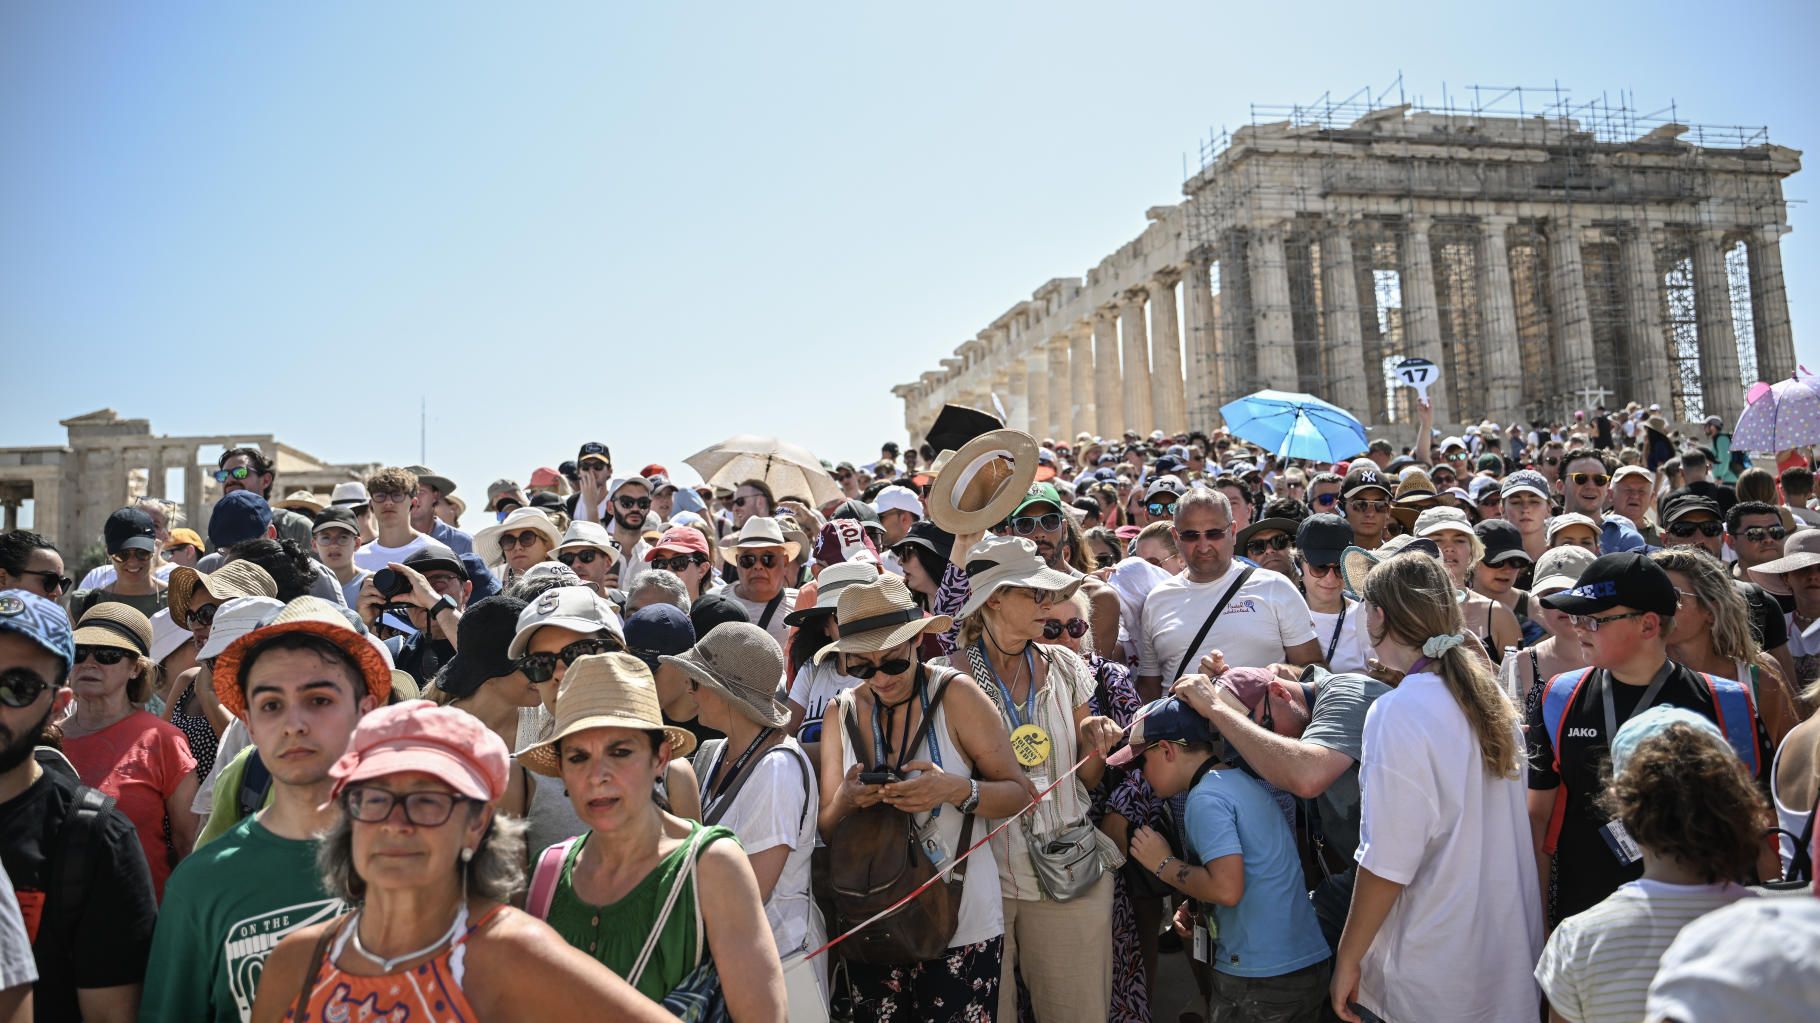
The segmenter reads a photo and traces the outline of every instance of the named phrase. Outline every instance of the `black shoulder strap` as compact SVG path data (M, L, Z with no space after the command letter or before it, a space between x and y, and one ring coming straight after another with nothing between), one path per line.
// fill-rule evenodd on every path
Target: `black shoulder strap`
M117 800L97 789L82 784L76 791L76 797L59 830L59 850L55 886L61 931L71 935L80 921L91 874L102 844L101 833L108 812L114 808Z
M962 673L956 669L931 665L927 669L928 673L936 678L936 688L930 698L927 710L917 729L901 752L898 766L901 772L902 765L930 733L932 723L952 680Z
M272 781L270 773L257 748L254 748L245 761L236 797L239 820L251 816L262 809Z
M1805 881L1813 879L1813 867L1810 855L1816 827L1816 819L1820 817L1820 792L1816 792L1815 804L1799 837L1795 842L1794 853L1784 879Z
M1184 673L1182 669L1186 667L1199 651L1202 644L1214 624L1231 600L1255 572L1255 566L1246 566L1229 588L1219 599L1184 652L1181 663L1177 665L1174 675L1165 672L1163 678L1165 686Z
M713 825L719 822L757 768L760 761L771 754L789 748L780 744L769 749L749 763L730 784L711 810L704 806L704 815L701 822L705 825ZM801 775L804 806L799 822L799 829L806 820L809 804L809 775L806 758L800 754L791 757Z
M767 603L763 612L756 624L762 629L768 629L770 622L781 604L785 591L782 589Z
M852 689L835 697L834 703L840 705L848 744L857 763L862 765L862 770L876 770L883 766L872 764L866 752L868 748L857 723L857 699L852 696Z

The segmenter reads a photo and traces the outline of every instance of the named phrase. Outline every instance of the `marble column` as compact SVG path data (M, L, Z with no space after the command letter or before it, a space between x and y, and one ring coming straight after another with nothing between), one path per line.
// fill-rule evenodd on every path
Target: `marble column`
M1066 336L1069 352L1071 422L1070 427L1071 435L1098 432L1098 408L1096 398L1097 381L1092 326L1083 322L1069 329Z
M1157 426L1152 401L1150 355L1145 310L1146 293L1141 287L1125 293L1120 309L1120 332L1122 344L1123 395L1126 427L1146 435Z
M1047 377L1048 353L1040 343L1032 346L1023 357L1025 419L1027 424L1026 431L1039 441L1052 434L1049 407L1049 385Z
M1046 340L1046 373L1048 418L1045 430L1059 442L1071 442L1074 434L1072 405L1070 395L1070 339L1064 334L1057 334Z
M1184 291L1184 311L1186 319L1186 344L1189 352L1187 386L1188 423L1191 429L1211 429L1218 402L1218 394L1212 380L1214 352L1216 337L1215 304L1211 288L1210 269L1207 259L1193 256L1187 266Z
M1729 283L1724 261L1724 236L1719 229L1706 228L1696 231L1692 237L1692 259L1694 274L1696 320L1701 366L1702 405L1705 415L1720 415L1729 426L1743 409L1743 388Z
M1118 326L1114 309L1106 306L1094 312L1092 328L1094 345L1094 389L1096 408L1097 433L1104 437L1119 437L1126 427L1126 412L1119 354Z
M1482 217L1478 264L1477 288L1483 333L1481 344L1486 387L1484 416L1500 424L1507 424L1520 417L1523 393L1521 348L1508 255L1507 231L1516 221L1511 215Z
M1369 384L1380 378L1380 373L1366 365L1362 326L1362 312L1357 291L1350 222L1344 218L1329 218L1320 237L1320 266L1325 342L1329 363L1335 370L1328 374L1330 393L1322 396L1364 421L1369 421Z
M1446 359L1440 334L1440 322L1434 281L1432 253L1429 238L1430 218L1425 215L1411 215L1406 221L1400 264L1400 291L1405 350L1408 355L1427 359L1446 369ZM1452 381L1445 378L1428 392L1436 424L1450 424L1456 421L1451 400Z
M1251 360L1245 358L1250 328L1249 304L1250 284L1247 263L1248 238L1238 232L1227 232L1222 239L1220 266L1220 291L1215 297L1215 322L1217 326L1209 374L1214 393L1213 407L1217 421L1224 422L1219 410L1225 404L1257 389L1253 376L1255 365L1255 348L1251 349Z
M1747 245L1758 373L1759 379L1773 383L1792 377L1796 363L1788 302L1779 244L1783 228L1778 223L1759 228L1748 236Z
M1244 385L1251 388L1270 388L1292 392L1300 389L1295 347L1285 241L1285 224L1263 224L1251 230L1248 257L1248 269L1254 327L1257 379Z
M1183 356L1176 295L1176 286L1180 273L1170 267L1158 275L1148 286L1150 318L1152 322L1151 353L1152 358L1151 395L1155 427L1173 435L1187 430L1186 393L1183 372Z
M1645 406L1656 404L1669 409L1672 395L1667 344L1662 315L1661 279L1657 271L1657 261L1647 221L1638 221L1625 226L1621 238L1621 259L1625 297L1626 325L1629 342L1628 354L1633 366L1634 394L1619 396L1620 400L1634 400Z
M165 448L153 443L148 452L147 481L146 496L162 499L166 497L166 477Z
M1570 218L1551 218L1548 235L1548 256L1551 306L1558 345L1555 354L1555 393L1563 398L1570 408L1579 408L1584 403L1575 393L1584 388L1596 388L1600 385L1585 278L1580 230Z
M202 508L204 489L204 471L199 465L197 448L189 448L185 454L184 501L184 511L193 528L206 525L206 519L202 518ZM204 532L200 527L197 532Z

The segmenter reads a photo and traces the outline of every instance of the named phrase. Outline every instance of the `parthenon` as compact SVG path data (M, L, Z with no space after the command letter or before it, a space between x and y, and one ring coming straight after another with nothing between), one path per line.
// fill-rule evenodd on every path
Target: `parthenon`
M1148 209L1146 230L1084 275L1048 280L915 381L895 386L911 436L919 441L945 402L1003 409L1007 423L1043 438L1218 426L1220 405L1263 387L1309 392L1350 410L1369 426L1408 419L1413 391L1386 387L1386 368L1405 356L1427 357L1442 368L1442 383L1431 392L1436 425L1527 420L1637 401L1683 423L1712 413L1735 421L1751 383L1790 376L1796 360L1778 241L1789 230L1781 180L1800 169L1800 152L1770 142L1764 129L1691 126L1603 101L1538 103L1515 89L1434 110L1362 94L1309 107L1255 108L1252 122L1203 146L1201 168L1184 183L1185 202Z

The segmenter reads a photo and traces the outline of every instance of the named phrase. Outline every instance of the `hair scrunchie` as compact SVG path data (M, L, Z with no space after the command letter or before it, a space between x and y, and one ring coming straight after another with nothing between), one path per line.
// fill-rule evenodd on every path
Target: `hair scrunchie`
M1444 634L1431 637L1425 641L1422 647L1423 654L1429 659L1437 659L1452 648L1462 645L1466 640L1463 632L1453 634Z

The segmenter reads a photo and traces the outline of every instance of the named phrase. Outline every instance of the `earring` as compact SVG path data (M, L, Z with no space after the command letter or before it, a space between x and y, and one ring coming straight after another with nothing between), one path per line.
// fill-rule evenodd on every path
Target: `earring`
M475 850L471 848L463 848L460 854L460 859L463 864L469 863L474 858Z

